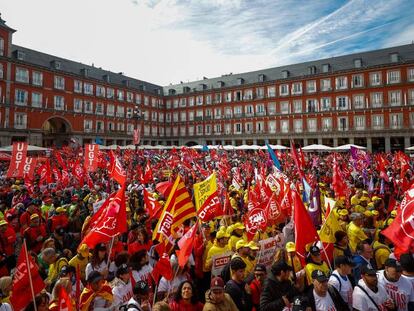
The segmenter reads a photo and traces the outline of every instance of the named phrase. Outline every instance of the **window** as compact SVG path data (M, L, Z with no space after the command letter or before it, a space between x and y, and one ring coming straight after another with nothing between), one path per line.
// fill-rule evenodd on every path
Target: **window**
M391 129L401 129L403 124L403 115L399 113L393 113L395 114L390 114L390 125Z
M225 95L225 102L231 102L232 100L232 93L230 92L226 92Z
M407 71L407 80L411 82L413 82L414 80L414 68L408 68Z
M4 77L3 63L2 65L0 62L0 79L3 79Z
M171 122L171 114L170 113L166 113L166 122L169 123ZM191 111L190 114L191 116Z
M365 116L355 116L354 119L354 126L355 130L365 130Z
M332 129L332 118L322 118L322 130L325 131L331 131Z
M272 98L276 96L276 87L274 86L271 86L267 87L267 96L270 98Z
M188 114L188 119L189 121L193 121L194 119L194 111L189 111Z
M221 124L215 124L215 128L214 132L217 134L220 134L222 130Z
M353 98L353 107L356 109L362 109L364 108L364 104L365 98L364 100L364 95L360 94L358 95L354 95Z
M32 92L32 96L31 103L32 107L42 107L42 93L34 92Z
M347 131L348 129L348 118L346 117L339 117L338 120L338 131Z
M252 105L247 105L246 107L245 105L245 110L246 116L253 116L254 114L254 109Z
M173 102L173 106L174 110L176 108L178 108L179 104L179 99L174 99Z
M59 76L55 76L54 79L54 87L55 89L64 90L65 86L65 81L64 77Z
M331 79L321 79L320 81L321 87L321 91L330 91L331 89Z
M371 99L371 106L374 108L382 107L383 103L383 93L381 92L370 93Z
M347 81L347 77L345 76L341 76L343 77L337 77L335 80L336 89L339 90L346 89L348 88Z
M189 106L194 106L195 100L195 98L193 97L189 97ZM167 102L168 104L168 101Z
M266 115L265 108L264 104L257 104L256 107L256 112L258 116L262 116Z
M284 133L288 133L289 131L289 120L281 120L281 132Z
M269 115L275 115L276 113L276 104L275 102L272 102L268 103L268 111Z
M93 103L90 101L85 101L84 104L84 112L87 113L93 113Z
M159 122L164 122L164 113L163 112L159 112Z
M27 83L29 83L29 73L28 69L20 68L21 67L16 67L16 76L15 80L18 82Z
M114 116L115 110L115 108L113 104L108 104L107 107L107 116Z
M237 117L241 117L242 115L242 108L241 106L238 106L234 107L234 116Z
M353 75L352 78L351 86L352 88L363 87L364 85L363 75L361 74L357 75Z
M4 39L0 37L0 56L3 56L4 54Z
M348 97L346 96L340 96L336 98L337 104L337 109L340 110L347 110L348 108Z
M111 122L111 121L107 123L107 127L109 132L111 132L115 130L115 126L114 122Z
M32 84L38 86L42 86L43 84L43 74L41 72L33 71L32 74Z
M373 72L371 73L370 74L370 85L373 86L378 86L382 84L381 72Z
M125 93L127 94L127 102L133 102L133 94L134 93L130 92Z
M274 134L272 133L276 133L276 121L268 121L268 132Z
M173 115L173 122L178 122L178 112L174 112Z
M76 80L74 80L74 92L77 93L82 93L83 84L82 81Z
M231 124L226 123L225 126L225 134L231 134Z
M361 68L362 66L362 59L354 59L354 67L357 68Z
M221 103L222 101L222 97L221 93L216 93L215 96L214 103Z
M114 89L110 88L107 88L107 98L110 99L114 99Z
M153 135L157 136L158 132L158 130L157 126L152 126L151 129L152 136ZM184 129L184 134L185 132L185 127Z
M194 126L189 126L188 129L188 135L190 136L194 135Z
M317 100L315 99L307 99L306 102L306 112L311 113L317 112L318 111L317 106Z
M99 133L103 133L104 131L104 122L102 121L96 121L96 131Z
M312 81L307 81L306 85L307 91L307 93L312 93L316 92L316 81L314 80L310 80Z
M197 99L196 103L197 101L197 105L203 105L203 97L204 96L201 95L197 96L196 101Z
M253 90L249 89L248 90L244 90L243 100L252 100L253 98Z
M202 120L203 116L203 110L199 109L201 110L196 110L196 117L199 119L197 120Z
M290 112L289 106L289 102L285 101L287 102L281 102L280 105L280 112L283 114L289 114Z
M74 101L74 111L77 112L82 112L82 100L80 99L75 98Z
M14 118L14 128L17 129L26 129L27 127L27 114L25 113L15 113Z
M187 99L185 98L181 98L180 101L180 107L186 107L187 103Z
M202 135L203 133L203 126L201 125L197 125L197 135Z
M93 95L93 84L87 83L85 81L84 86L84 94L91 95Z
M294 122L294 132L297 133L301 133L303 130L303 123L302 119L295 119Z
M295 95L302 94L302 84L301 82L297 82L292 84L292 94Z
M321 111L327 111L331 110L331 98L329 97L324 97L322 98L321 99Z
M116 116L119 117L124 117L125 115L125 111L124 106L119 105L115 108L117 108L116 111Z
M105 97L105 87L103 86L97 85L96 88L96 96L103 97Z
M57 110L64 110L65 108L64 101L64 97L62 96L55 95L54 98L54 109Z
M411 129L412 128L414 128L414 112L410 112L409 119Z
M264 122L260 121L258 122L256 122L256 133L263 133L264 131Z
M136 94L135 103L139 105L141 104L141 99L142 101L141 96L140 94Z
M289 85L287 84L283 84L279 86L279 92L280 96L285 96L289 95Z
M117 123L117 131L121 131L121 132L125 130L125 124L123 123Z
M117 98L119 101L123 101L124 99L124 91L122 90L117 90Z
M316 132L317 130L317 119L308 119L307 122L307 130L310 132Z
M221 117L222 112L221 108L217 108L214 110L215 118L216 119L220 119Z
M87 132L91 132L93 128L93 121L91 120L84 120L84 131Z
M212 104L212 98L211 94L207 94L209 95L206 95L206 104L208 105Z
M212 117L212 110L210 109L206 109L205 112L205 118L207 119L211 119Z
M399 61L400 60L399 53L391 53L390 56L390 61L394 63Z
M150 127L147 125L145 125L144 128L144 136L146 136L150 134ZM169 132L171 133L171 128L169 128Z
M388 94L388 100L390 105L393 106L401 106L401 91L399 90L395 91L390 91Z
M15 92L15 104L18 105L27 105L28 99L28 92L24 90L16 89Z
M322 72L324 73L328 73L330 70L330 64L323 64L322 67Z
M256 88L256 98L259 99L263 99L264 97L264 88L262 87L258 87L260 88Z
M181 127L180 128L180 136L185 136L186 134L186 128L187 127L183 126Z
M293 103L293 112L296 113L302 113L302 101L300 100L294 100Z
M387 74L387 83L390 84L399 83L400 81L400 72L399 70L395 70L393 71L388 71Z
M409 89L408 92L408 104L410 105L414 105L414 89Z
M237 134L241 134L242 132L242 125L241 123L238 123L234 124L234 133Z
M186 119L187 115L185 111L182 111L180 114L180 120L182 121L186 121Z
M166 108L169 109L171 108L171 100L167 100L166 103Z
M96 105L96 114L99 115L103 115L104 113L104 105L103 103L97 102Z
M249 123L245 123L245 133L249 134L253 133L253 123L251 122L247 122Z

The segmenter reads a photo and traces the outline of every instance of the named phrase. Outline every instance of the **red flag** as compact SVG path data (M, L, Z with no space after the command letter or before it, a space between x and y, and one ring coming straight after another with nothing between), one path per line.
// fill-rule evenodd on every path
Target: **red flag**
M168 280L172 280L173 278L173 271L169 260L169 256L165 249L165 245L164 242L162 242L156 246L156 250L160 257L159 259L155 265L151 274L154 279L155 283L158 283L160 276L162 276L166 279Z
M390 226L382 231L382 234L392 241L395 246L402 251L405 252L409 251L413 243L414 237L414 182L409 189L405 193L404 198L400 205L397 215L395 219Z
M18 177L23 177L23 171L25 162L26 164L26 160L27 146L28 146L27 142L14 142L13 144L12 155L9 167L7 174L7 178Z
M291 141L291 155L295 163L297 169L300 176L301 180L305 179L305 177L302 168L301 162L300 162L296 147L292 139Z
M306 252L306 245L315 241L319 240L318 234L313 224L312 220L303 203L299 195L296 191L292 191L293 202L294 206L294 215L295 237L296 251L300 258L303 264L304 263Z
M25 162L25 164L23 170L24 177L30 179L28 180L32 180L34 176L34 172L37 164L37 158L30 157L26 157Z
M53 153L57 161L63 170L67 170L67 166L65 162L63 161L60 151L54 150L54 153Z
M157 191L158 192L164 196L166 198L168 197L170 192L173 185L173 183L169 181L165 181L163 182L157 183L156 187L155 187Z
M121 164L119 160L112 150L111 150L109 154L110 155L111 163L109 171L110 177L111 177L117 181L120 185L124 185L126 181L126 173Z
M73 309L73 308L70 297L69 296L64 287L61 287L61 289L59 295L59 302L58 306L59 310L63 310L72 311Z
M251 241L256 233L259 229L265 229L267 225L267 218L264 206L263 205L265 204L260 204L260 205L249 210L245 219L245 223L247 238L250 242Z
M154 219L159 218L160 215L162 210L162 206L157 199L153 197L152 193L151 193L145 189L144 189L143 195L144 193L144 200L145 206L148 211L150 218L150 219Z
M188 261L188 259L190 256L193 248L197 230L198 224L198 220L191 229L187 231L182 238L178 241L178 245L180 249L181 250L177 251L178 255L178 262L180 267L184 267Z
M24 309L34 299L33 294L35 296L41 292L45 288L45 284L39 274L38 269L31 256L28 255L26 243L25 241L20 253L17 266L13 276L12 294L10 300L14 310L19 311Z
M88 245L88 247L92 249L99 243L104 243L110 240L119 234L126 232L127 226L125 196L125 184L116 194L113 198L108 198L100 209L92 218L90 222L91 224L91 229L87 235L84 238L80 245L84 243Z
M99 152L99 145L95 144L87 144L85 145L84 158L84 166L86 171L90 172L94 172L98 168Z
M335 194L335 198L345 197L346 195L347 186L343 180L339 166L336 160L337 159L334 159L333 164L333 175L332 180L333 178L332 184Z
M148 160L145 167L144 179L144 183L149 183L153 181L153 174L152 169L150 163L150 161Z
M220 216L225 215L224 211L220 202L218 195L218 191L216 191L206 199L206 200L200 208L197 213L199 219L205 222L207 222L215 218Z

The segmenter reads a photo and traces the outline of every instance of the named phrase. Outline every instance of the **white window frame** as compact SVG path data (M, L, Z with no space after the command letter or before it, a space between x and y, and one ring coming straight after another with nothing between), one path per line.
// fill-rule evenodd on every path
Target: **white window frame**
M15 81L18 82L25 83L29 83L29 70L25 68L17 67L16 68L16 72Z
M60 90L64 90L65 88L65 78L62 76L54 76L54 88Z
M65 110L65 98L63 96L59 95L54 95L54 110L63 111Z

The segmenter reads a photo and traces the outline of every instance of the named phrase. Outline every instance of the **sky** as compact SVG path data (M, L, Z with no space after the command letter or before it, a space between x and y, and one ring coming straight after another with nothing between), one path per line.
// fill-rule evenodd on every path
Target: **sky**
M116 72L122 72L128 76L164 86L185 82L217 77L229 73L233 74L364 51L411 43L414 39L414 0L353 0L349 1L313 0L300 1L282 0L93 0L0 0L0 12L7 25L17 30L13 37L14 44Z

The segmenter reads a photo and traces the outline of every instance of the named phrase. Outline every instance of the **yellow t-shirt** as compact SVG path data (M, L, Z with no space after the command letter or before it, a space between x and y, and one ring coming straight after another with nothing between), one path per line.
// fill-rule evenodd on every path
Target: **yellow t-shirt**
M322 262L322 264L309 263L305 266L305 270L307 278L308 284L312 284L312 278L311 276L313 271L316 270L321 270L324 274L328 276L330 272L330 270L328 266L325 262Z
M290 256L288 254L287 259L287 264L292 267L294 268L294 272L296 273L302 270L302 265L299 258L295 255L294 257L293 255L293 266L292 264L292 260Z
M355 195L351 197L351 205L359 205L360 201L360 199Z
M358 227L354 222L350 222L349 226L348 227L347 232L349 240L349 244L352 252L355 252L357 244L362 241L367 239L368 238L367 236L362 229L363 228Z
M389 256L391 253L391 251L388 246L377 241L375 241L373 245L374 257L377 265L377 269L383 269L385 261L389 258Z
M244 277L246 278L249 274L249 273L253 272L253 270L255 266L255 261L251 261L248 257L241 257L238 253L234 253L231 259L238 257L242 259L245 264L246 264L245 273Z
M230 250L227 244L223 247L218 246L216 243L209 249L205 263L205 270L207 271L211 271L212 261L212 257L218 255L223 254L229 251L231 251Z
M86 267L89 261L88 257L81 260L79 259L78 255L76 255L69 261L69 265L75 268L76 270L79 265L81 279L86 280L86 274L85 276L86 271Z
M241 240L245 240L246 243L246 239L243 237L245 236L239 237L235 235L231 235L231 237L229 239L228 244L229 250L236 251L236 246L237 242Z

